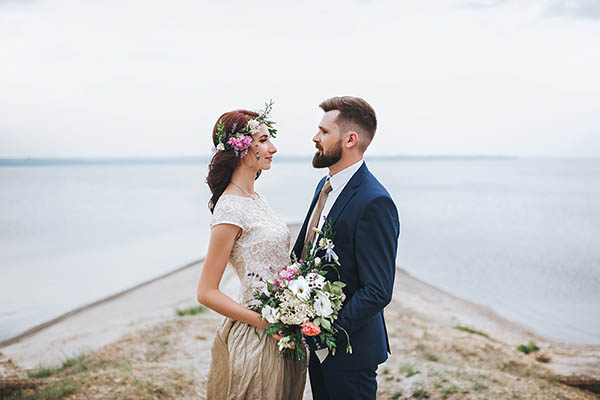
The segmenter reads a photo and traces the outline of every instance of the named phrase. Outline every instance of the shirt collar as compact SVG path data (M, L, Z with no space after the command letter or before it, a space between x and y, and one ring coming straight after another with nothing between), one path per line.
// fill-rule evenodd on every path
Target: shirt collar
M333 192L334 191L341 187L345 186L352 177L364 163L364 160L361 160L349 166L348 167L332 176L327 175L329 179L331 187Z

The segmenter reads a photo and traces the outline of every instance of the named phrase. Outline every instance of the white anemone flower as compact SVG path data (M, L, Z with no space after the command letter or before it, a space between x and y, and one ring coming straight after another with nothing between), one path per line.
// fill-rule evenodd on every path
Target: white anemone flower
M223 143L219 143L216 147L216 149L221 151L225 150L225 147Z
M326 280L324 276L320 274L312 272L307 275L307 281L314 287L318 287L316 288L322 289L325 284Z
M278 321L279 317L279 310L270 306L266 305L262 310L262 314L263 318L267 320L270 323L275 323Z
M314 303L314 307L315 311L319 316L324 317L329 317L333 312L329 298L323 293L321 292L317 294L317 298Z
M293 269L300 270L301 266L299 263L295 263L288 267L289 269Z
M321 263L321 259L319 257L315 257L314 261L315 267L318 267Z
M310 298L310 288L306 279L302 276L299 276L293 280L289 282L288 288L292 291L295 296L301 300L306 301Z
M270 293L268 289L268 285L267 282L262 282L260 285L260 291L267 296L270 296Z
M281 351L286 348L292 348L293 344L290 340L290 338L289 336L285 336L281 338L278 343L279 347L280 352Z

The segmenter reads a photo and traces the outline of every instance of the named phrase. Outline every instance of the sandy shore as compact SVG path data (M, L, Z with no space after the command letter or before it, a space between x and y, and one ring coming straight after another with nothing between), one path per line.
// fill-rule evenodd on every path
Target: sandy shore
M489 398L469 396L494 391L493 379L511 379L525 373L524 379L557 381L570 375L600 380L600 345L580 345L557 342L539 336L498 316L486 308L458 298L414 278L399 267L397 273L394 299L385 311L394 354L379 370L380 398L386 398L414 393L419 388L429 388L431 394L444 393L445 399L461 392L463 398ZM59 365L65 358L80 354L103 354L104 358L132 351L135 345L158 332L167 344L161 356L167 365L191 373L191 389L194 394L178 396L174 398L196 398L202 394L214 331L222 317L211 312L183 318L175 316L175 310L196 305L195 290L202 266L200 261L135 288L71 313L0 348L0 376L18 375L41 365ZM485 391L459 392L461 379L449 372L458 366L466 369L462 376L485 375ZM537 362L534 355L527 356L515 350L517 345L527 343L534 340L550 362L544 363ZM222 281L222 289L236 299L237 279L229 268ZM406 370L406 362L420 369L418 374L409 374L398 380L396 371ZM456 325L469 326L490 336L474 335L455 329ZM561 397L566 398L588 398L582 390L581 397ZM517 372L508 377L500 374L510 374L515 367ZM460 346L472 347L471 354ZM88 388L86 396L92 396L93 390ZM566 386L554 390L572 390ZM438 382L439 387L431 386L430 382ZM443 383L455 380L456 384ZM436 378L440 373L446 378ZM500 375L494 378L496 369ZM157 398L172 398L168 395Z

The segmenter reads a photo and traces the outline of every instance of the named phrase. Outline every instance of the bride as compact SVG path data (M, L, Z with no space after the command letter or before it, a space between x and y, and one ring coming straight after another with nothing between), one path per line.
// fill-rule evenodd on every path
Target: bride
M208 251L197 289L198 302L227 317L218 329L212 349L212 356L207 386L207 399L302 399L306 377L306 364L283 358L278 349L279 335L269 336L263 332L265 326L270 325L251 309L255 301L253 293L258 290L284 266L289 264L289 231L286 225L265 200L254 191L254 182L260 175L262 170L270 169L273 157L277 150L271 141L276 132L268 115L273 103L269 103L263 112L257 113L244 110L233 111L223 114L214 126L212 137L217 150L210 163L207 181L212 194L208 207L212 213L211 233ZM234 301L218 289L227 263L232 265L241 282L239 302Z

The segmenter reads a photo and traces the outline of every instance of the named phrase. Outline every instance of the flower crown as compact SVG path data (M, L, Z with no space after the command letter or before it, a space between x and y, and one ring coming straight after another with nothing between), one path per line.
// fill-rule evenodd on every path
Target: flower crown
M272 126L276 123L268 118L274 102L271 100L265 105L265 109L258 112L258 116L247 121L239 131L235 132L238 124L234 123L230 132L226 132L222 119L218 121L216 135L217 142L216 151L234 150L237 156L241 158L246 156L253 140L252 136L259 130L262 125L266 126L271 138L276 138L277 130Z

